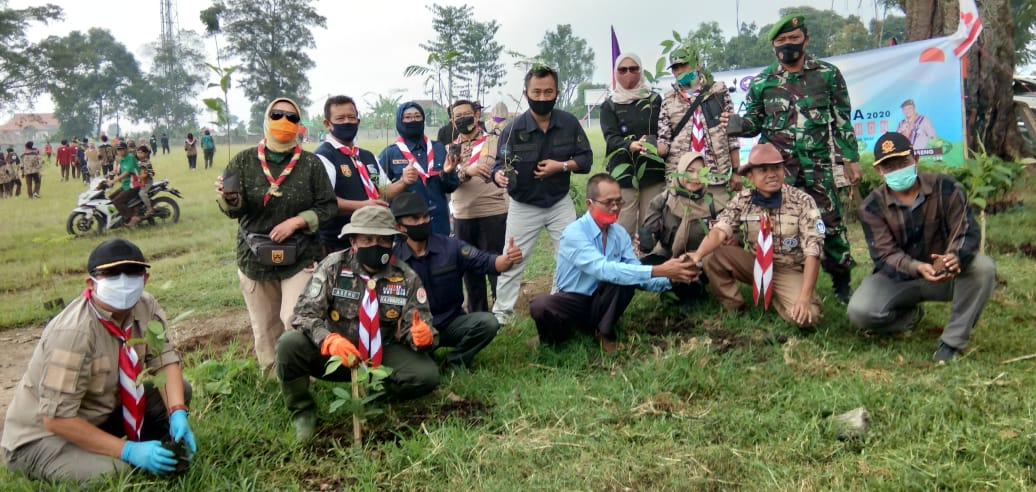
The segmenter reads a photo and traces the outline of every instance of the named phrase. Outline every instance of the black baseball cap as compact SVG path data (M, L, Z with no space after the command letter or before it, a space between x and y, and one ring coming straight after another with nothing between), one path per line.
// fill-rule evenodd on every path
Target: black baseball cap
M121 150L128 149L128 146L126 142L124 141L120 141L116 147L117 150Z
M403 192L395 197L390 205L390 209L394 217L396 218L427 213L432 210L425 201L419 194L412 192Z
M120 238L114 238L101 243L92 251L88 259L87 272L91 275L100 270L106 270L125 265L134 265L146 268L150 267L139 247L127 240Z
M883 161L893 157L906 156L912 154L914 150L910 141L907 137L897 132L887 132L876 141L874 149L874 158L875 156L874 166L878 165Z

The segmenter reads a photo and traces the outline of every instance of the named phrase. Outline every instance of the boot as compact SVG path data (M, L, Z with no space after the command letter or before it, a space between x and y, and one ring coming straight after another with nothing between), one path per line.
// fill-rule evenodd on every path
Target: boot
M312 439L315 433L316 421L315 403L308 389L310 383L308 375L294 380L280 383L286 405L293 415L295 428L295 442L303 443Z
M852 294L850 283L851 283L851 275L850 271L845 271L841 272L836 272L831 274L832 278L832 285L835 296L840 303L844 305L848 305Z

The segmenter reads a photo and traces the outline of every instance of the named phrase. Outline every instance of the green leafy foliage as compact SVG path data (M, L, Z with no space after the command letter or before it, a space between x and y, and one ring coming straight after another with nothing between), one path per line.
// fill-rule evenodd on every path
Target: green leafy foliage
M3 47L0 51L0 104L5 106L29 102L46 89L47 73L47 63L41 63L39 47L31 43L26 36L26 29L36 23L46 23L63 19L63 10L54 4L47 4L19 9L9 8L7 0L1 0L0 5L0 39L3 39Z
M355 382L359 387L359 394L355 396L343 386L335 386L332 391L334 396L329 406L329 412L334 413L344 408L347 413L361 417L367 417L380 414L382 410L375 408L370 408L366 406L384 394L384 380L391 374L392 369L386 366L370 367L362 363L356 366L354 374L356 378ZM325 367L325 375L329 375L341 368L345 361L341 356L331 356ZM354 362L354 356L349 355L350 362Z
M585 39L574 35L571 24L560 24L552 31L547 31L538 45L540 52L537 58L542 62L554 68L558 74L559 106L565 106L571 102L580 83L592 78L594 70L594 52Z

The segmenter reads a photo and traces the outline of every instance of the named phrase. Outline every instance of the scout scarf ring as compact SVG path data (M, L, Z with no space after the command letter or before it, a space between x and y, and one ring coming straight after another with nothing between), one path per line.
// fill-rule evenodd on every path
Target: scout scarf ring
M296 145L293 152L292 159L276 179L273 178L266 160L266 151L265 139L258 145L258 158L267 181L270 185L263 199L263 205L266 206L271 197L278 197L282 196L279 187L291 172L299 160L302 151L301 146Z

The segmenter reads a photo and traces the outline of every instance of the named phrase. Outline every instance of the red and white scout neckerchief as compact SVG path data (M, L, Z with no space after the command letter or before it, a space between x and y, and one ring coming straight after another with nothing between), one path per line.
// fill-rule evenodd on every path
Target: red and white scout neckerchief
M276 179L273 178L265 158L265 138L259 143L258 150L258 158L266 179L270 185L264 197L263 202L265 207L271 197L278 197L282 196L279 187L291 172L299 160L302 151L301 146L297 145L294 149L292 159Z
M764 309L768 309L772 293L771 284L773 276L773 243L772 228L767 214L760 214L760 227L756 247L756 256L753 271L754 278L753 287L753 298L757 306L761 295L764 299Z
M402 137L398 137L395 143L402 154L418 172L424 184L427 184L427 179L431 176L438 175L438 172L434 171L434 148L429 138L424 135L424 141L427 152L427 168L421 166L410 151Z
M700 107L695 109L692 117L691 138L691 150L700 153L704 153L706 149L705 140L705 136L704 119ZM695 90L688 99L691 97L696 97L700 94L700 90Z
M360 274L360 278L365 282L365 288L361 303L359 314L360 325L359 330L359 340L360 344L359 351L362 359L370 362L370 366L375 367L380 366L382 361L382 344L379 314L379 305L376 290L376 282L365 275Z
M107 329L109 333L121 342L121 347L119 351L119 383L123 412L122 410L124 428L128 439L132 441L139 441L145 410L144 386L137 383L138 377L142 370L142 365L137 354L132 345L126 343L131 338L132 324L124 330L111 321L102 317L92 302L92 292L89 288L82 292L91 309L101 324Z
M360 177L365 191L369 199L373 200L379 198L378 190L372 181L364 163L357 158L359 151L358 147L350 147L343 146L338 149L342 154L349 156Z
M469 167L476 164L479 159L482 149L486 142L488 135L483 133L481 137L474 141L470 157L467 164L463 167ZM454 144L462 144L461 139L458 137L454 142Z

